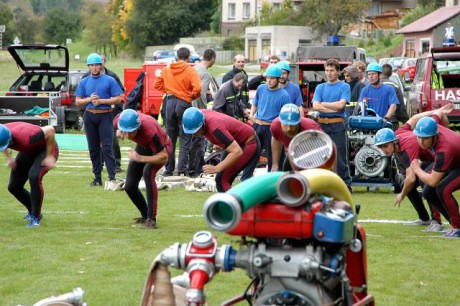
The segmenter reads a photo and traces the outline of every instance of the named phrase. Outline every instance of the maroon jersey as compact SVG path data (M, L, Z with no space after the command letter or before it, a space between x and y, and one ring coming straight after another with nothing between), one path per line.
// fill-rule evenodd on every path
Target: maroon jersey
M4 124L10 130L12 138L9 148L21 152L29 154L33 154L38 153L46 149L45 134L42 129L38 125L34 125L29 123L21 122L12 122Z
M438 124L438 138L435 145L433 149L435 157L433 171L440 172L444 172L456 168L460 168L460 135L446 127L442 126ZM436 116L431 117L439 122L439 118L435 115Z
M144 114L138 111L138 113L141 123L141 125L133 141L138 144L142 146L151 148L152 152L155 154L159 153L169 145L171 144L166 132L162 129L158 122L152 117ZM113 122L114 127L118 128L119 115L117 115Z
M419 159L423 161L433 161L433 157L429 150L421 148L417 140L417 138L413 133L410 125L406 123L401 126L395 133L399 141L400 152L398 153L395 152L394 155L396 159L398 168L405 175L405 170L409 167L411 162L416 159Z
M271 124L270 128L272 135L274 138L282 143L285 149L287 149L289 145L292 138L287 137L282 131L281 123L279 119L279 117L277 117ZM300 124L299 133L306 130L317 130L322 131L321 127L319 125L316 121L306 118L301 118Z
M225 114L210 110L204 109L202 111L205 116L204 131L205 131L204 135L210 142L226 149L234 140L241 146L245 144L250 137L255 135L254 129L250 126L236 119Z

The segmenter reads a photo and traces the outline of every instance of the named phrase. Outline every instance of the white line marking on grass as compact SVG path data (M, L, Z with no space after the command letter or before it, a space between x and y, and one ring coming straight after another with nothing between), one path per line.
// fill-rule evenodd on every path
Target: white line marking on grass
M197 218L197 217L201 218L204 216L202 215L178 215L179 217L184 218Z

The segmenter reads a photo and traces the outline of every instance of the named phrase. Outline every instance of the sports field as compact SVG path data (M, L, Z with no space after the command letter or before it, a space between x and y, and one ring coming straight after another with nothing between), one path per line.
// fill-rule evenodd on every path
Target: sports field
M26 210L7 192L8 170L3 161L0 170L0 223L3 227L0 241L0 305L30 305L43 298L68 292L77 286L85 289L85 301L90 305L138 305L145 278L151 262L159 252L175 242L188 242L196 231L207 228L201 215L203 203L212 193L186 191L182 188L159 192L158 230L148 230L130 224L133 218L138 217L138 212L123 191L112 192L86 186L92 179L88 152L63 150L58 161L58 167L46 175L44 180L45 196L43 208L44 218L39 228L26 229L23 219ZM406 199L398 209L391 206L394 196L388 189L373 193L359 188L353 195L354 202L362 205L360 219L367 232L368 278L369 292L375 296L378 305L460 305L460 289L458 285L460 249L460 240L440 238L440 234L420 232L423 227L403 227L402 222L415 219L416 215ZM222 301L242 292L249 281L242 271L218 274L206 289L209 305L217 305ZM238 238L215 233L220 244L232 244L236 249ZM126 143L122 151L124 170L127 164ZM173 276L181 272L172 270Z

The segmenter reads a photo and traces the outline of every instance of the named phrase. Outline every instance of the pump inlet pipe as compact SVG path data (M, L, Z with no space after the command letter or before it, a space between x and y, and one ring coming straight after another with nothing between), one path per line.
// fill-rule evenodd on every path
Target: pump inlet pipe
M324 169L317 168L319 169L309 169L297 172L290 172L283 175L277 182L277 194L279 199L285 204L289 206L296 207L304 205L312 194L321 194L336 199L334 200L349 202L354 212L354 206L352 197L344 181L334 172Z
M272 199L277 196L276 189L277 180L286 172L277 171L268 173L266 175L253 177L232 188L225 193L217 193L208 198L204 204L203 213L206 222L212 229L223 232L229 231L236 227L241 219L241 215L248 210L256 205Z

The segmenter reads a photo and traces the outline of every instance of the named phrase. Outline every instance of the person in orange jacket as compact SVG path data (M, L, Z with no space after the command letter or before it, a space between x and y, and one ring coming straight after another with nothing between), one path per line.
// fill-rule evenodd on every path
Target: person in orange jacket
M169 157L164 175L173 175L175 168L175 147L178 136L179 138L179 153L177 175L188 175L188 159L191 146L191 135L182 132L182 119L184 111L190 107L193 100L201 96L201 80L196 70L187 63L190 56L190 50L184 47L178 49L177 54L178 61L168 64L162 71L161 75L157 76L154 84L154 88L166 94L165 103L166 101L166 116L165 120L167 133L172 142L172 152Z

